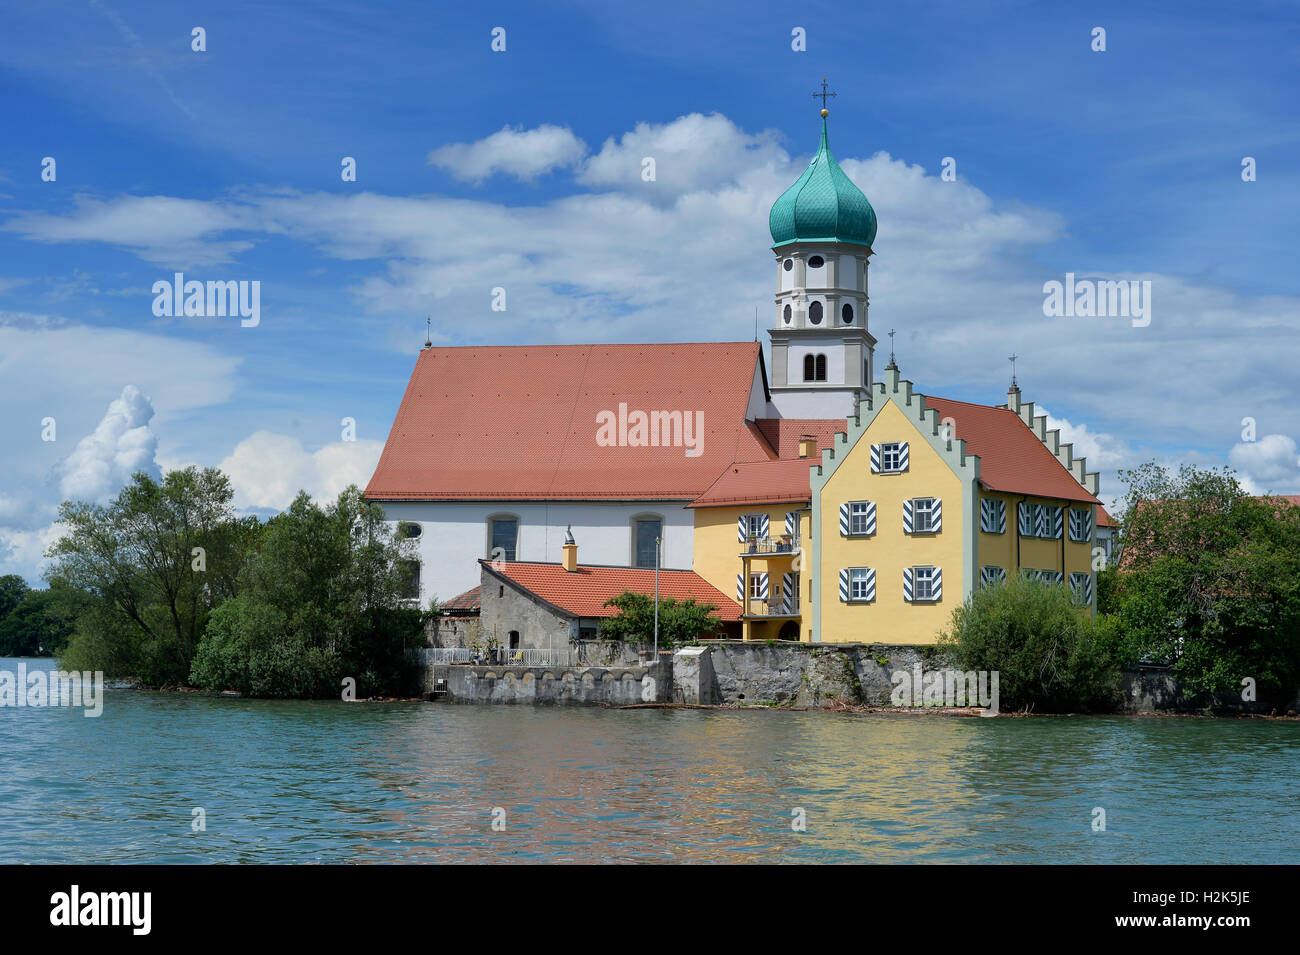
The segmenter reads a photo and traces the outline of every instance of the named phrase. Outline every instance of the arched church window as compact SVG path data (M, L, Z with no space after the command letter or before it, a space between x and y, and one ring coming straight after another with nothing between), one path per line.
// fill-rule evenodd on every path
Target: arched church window
M824 258L818 255L814 255L809 258L808 263L808 268L817 269L824 267Z
M826 381L827 377L826 354L817 354L815 361L815 381Z
M788 258L785 259L783 264L784 270L788 272L793 270L793 259Z
M804 368L803 381L815 381L815 360L813 355L809 354L804 356Z
M783 317L785 324L790 324L792 317L792 305L786 304L783 311Z
M853 305L845 303L842 308L841 313L843 322L846 324L852 323L854 316Z
M815 325L821 323L823 316L823 307L821 302L817 301L813 301L809 306L809 310L808 314L810 323Z

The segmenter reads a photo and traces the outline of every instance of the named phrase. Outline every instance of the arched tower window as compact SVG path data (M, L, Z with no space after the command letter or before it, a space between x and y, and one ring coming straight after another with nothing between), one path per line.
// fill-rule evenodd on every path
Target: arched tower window
M821 302L817 301L813 301L809 306L809 310L808 314L810 323L815 325L821 323L823 316L823 307Z
M813 355L809 354L804 356L804 368L803 381L815 381L815 360Z
M841 313L843 322L846 324L852 323L854 315L853 305L847 303L842 306Z
M786 324L790 324L792 317L792 308L790 304L785 304L783 312L783 319Z
M815 360L815 381L827 381L826 354L817 354Z

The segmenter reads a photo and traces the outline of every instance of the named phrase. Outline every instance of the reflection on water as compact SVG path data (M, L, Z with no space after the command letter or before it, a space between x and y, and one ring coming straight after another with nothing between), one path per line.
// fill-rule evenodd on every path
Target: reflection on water
M860 862L1296 862L1300 845L1293 782L1300 765L1300 724L1239 720L913 718L768 711L630 710L258 701L110 689L100 719L61 709L0 709L0 862L475 862L479 861ZM1106 809L1107 832L1091 831L1092 809ZM206 832L191 832L193 808L206 810ZM506 810L506 831L491 830L493 807ZM805 809L807 832L793 832L790 813Z

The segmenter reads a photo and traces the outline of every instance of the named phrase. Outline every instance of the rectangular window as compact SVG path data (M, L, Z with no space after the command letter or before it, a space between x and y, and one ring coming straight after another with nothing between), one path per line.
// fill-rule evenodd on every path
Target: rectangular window
M487 555L490 560L516 561L516 548L518 532L518 521L514 518L494 518L491 523L491 552Z
M881 444L882 458L882 470L886 472L895 472L902 469L902 442Z
M416 600L420 599L420 562L416 560L401 560L398 565L401 576L401 586L400 595L403 599Z
M1087 573L1072 572L1069 576L1070 590L1072 602L1078 605L1086 605L1091 603L1091 576Z
M868 599L868 573L866 568L854 568L850 570L850 580L851 586L850 595L852 600L864 600Z
M980 575L982 585L994 585L1005 581L1006 577L1006 572L1004 568L994 565L987 565L981 568Z
M913 500L913 525L914 533L926 533L934 530L934 498L918 498Z
M867 518L868 502L852 502L850 506L850 533L857 535L865 535L867 532Z
M762 588L762 574L755 573L750 575L749 580L749 599L763 599Z
M657 540L662 536L662 521L655 519L637 519L636 524L636 561L635 566L642 568L654 568L657 564Z
M981 506L980 523L980 530L986 533L1001 534L1006 532L1006 506L1005 501L995 498L982 498L980 502Z
M927 601L933 599L934 566L914 568L914 601Z

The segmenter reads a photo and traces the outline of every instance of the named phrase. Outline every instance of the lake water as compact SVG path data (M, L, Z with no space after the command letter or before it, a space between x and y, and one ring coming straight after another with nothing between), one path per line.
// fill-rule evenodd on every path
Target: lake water
M778 711L629 710L262 701L108 689L102 717L90 719L73 709L0 708L0 862L337 863L530 861L797 862L1295 863L1300 860L1300 820L1296 813L1300 723L1251 720L1088 718L997 719L841 715ZM1106 810L1106 831L1092 831L1095 806ZM805 812L807 832L792 831L792 810ZM206 831L192 831L193 809L204 809ZM491 828L495 807L504 810L504 832ZM18 660L0 660L0 669L16 670Z

